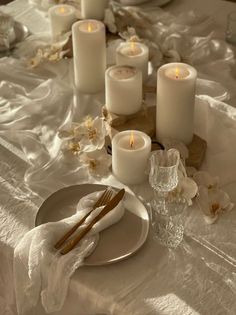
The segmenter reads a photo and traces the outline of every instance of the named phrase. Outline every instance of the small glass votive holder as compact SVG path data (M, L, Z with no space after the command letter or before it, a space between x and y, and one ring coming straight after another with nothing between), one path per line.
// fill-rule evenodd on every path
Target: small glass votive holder
M227 17L226 28L226 41L231 44L236 45L236 11L232 11L234 12L229 13Z
M149 182L154 191L154 197L152 202L151 219L151 223L154 234L154 239L158 241L161 244L170 248L176 248L181 242L183 238L184 228L184 211L186 207L186 202L180 198L176 197L174 192L178 184L178 169L180 161L180 157L179 152L175 149L171 149L167 151L157 151L153 153L150 158L150 167Z

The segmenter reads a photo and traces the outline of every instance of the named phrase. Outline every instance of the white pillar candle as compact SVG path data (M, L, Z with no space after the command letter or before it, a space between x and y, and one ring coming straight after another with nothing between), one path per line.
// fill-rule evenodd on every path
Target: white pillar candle
M133 114L140 110L142 103L142 75L140 70L130 66L113 66L108 68L106 72L106 76L105 80L106 84L106 106L109 111L116 114L121 115L128 115Z
M135 184L139 184L145 181L147 178L146 169L147 171L147 165L151 150L151 141L150 137L146 134L142 132L138 131L132 131L124 131L116 134L112 140L112 167L113 173L117 178L121 182L128 185Z
M105 28L104 24L102 22L94 20L84 20L75 23L72 28L73 54L74 58L75 85L78 90L84 93L96 93L104 89L105 78L106 62L106 51Z
M158 140L161 141L165 138L170 138L178 140L188 144L192 141L193 135L194 112L195 96L195 91L197 72L192 66L182 63L170 63L165 65L164 65L158 70L157 81L157 100L156 123L156 135Z
M148 69L149 51L148 47L144 44L131 41L130 42L122 43L119 45L116 51L116 61L117 65L129 65L137 68L141 70L142 71L143 79L144 83L148 78Z
M77 19L76 15L76 11L74 7L69 5L64 4L62 5L57 5L50 8L48 12L50 21L52 37L55 38L62 34L67 32L71 30L72 25Z
M104 18L104 16L105 10L108 4L108 0L81 0L81 12L82 18L86 19L90 19L103 20Z

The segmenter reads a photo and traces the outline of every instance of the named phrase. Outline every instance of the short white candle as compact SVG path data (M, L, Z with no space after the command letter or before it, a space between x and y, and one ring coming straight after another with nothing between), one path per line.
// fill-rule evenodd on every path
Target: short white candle
M106 84L106 106L109 111L116 114L121 115L128 115L133 114L140 110L142 103L142 76L141 71L133 67L129 66L113 66L108 68L106 72L106 76L105 80Z
M102 22L94 20L83 20L75 23L72 28L73 53L74 59L75 85L78 90L84 93L96 93L104 89L105 80L106 60L106 51L105 28L104 24Z
M64 4L62 5L57 5L50 8L48 12L50 21L52 37L55 38L62 34L67 32L71 30L72 25L77 19L76 15L76 11L74 7L69 5Z
M147 178L146 169L151 150L151 140L149 136L142 132L138 131L124 131L115 135L112 141L112 167L113 173L121 183L129 185L143 183Z
M81 12L82 18L86 19L90 19L103 20L104 18L104 16L105 10L108 4L108 0L81 0Z
M195 96L195 91L197 72L192 66L182 63L170 63L165 65L164 65L158 70L157 85L157 100L156 123L156 132L157 138L160 142L165 138L170 138L178 140L188 144L192 141L193 135L194 112Z
M143 78L143 82L147 81L148 77L148 69L149 51L148 47L144 44L131 41L130 42L122 43L119 45L116 51L116 61L117 65L129 65L135 67L136 67L142 71Z

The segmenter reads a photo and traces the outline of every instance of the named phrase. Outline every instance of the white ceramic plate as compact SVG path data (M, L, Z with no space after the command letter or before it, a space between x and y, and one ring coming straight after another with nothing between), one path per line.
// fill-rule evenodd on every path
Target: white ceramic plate
M124 259L135 253L144 243L147 237L149 228L149 219L147 211L143 204L134 196L126 192L124 199L125 211L124 215L118 223L101 232L99 242L93 253L85 259L85 264L90 266L110 264ZM36 218L35 225L37 226L44 223L58 221L75 213L76 205L82 197L93 192L103 190L107 188L107 186L99 185L85 184L83 185L69 186L54 193L48 198L44 202L39 209Z

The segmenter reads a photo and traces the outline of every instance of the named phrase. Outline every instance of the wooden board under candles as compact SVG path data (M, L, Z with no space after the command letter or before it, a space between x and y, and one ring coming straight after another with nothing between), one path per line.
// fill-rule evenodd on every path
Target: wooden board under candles
M149 107L144 107L138 113L131 115L125 116L118 115L108 112L104 105L103 110L103 115L112 128L110 137L112 138L116 133L121 131L128 130L138 130L146 133L152 138L153 142L152 147L152 151L157 150L162 148L157 144L155 137L155 129L156 108L155 106ZM207 147L207 143L205 140L194 134L193 140L187 147L189 151L189 157L186 161L186 165L194 167L197 169L199 169L204 159ZM110 145L110 140L105 144Z
M144 132L150 136L152 139L155 135L155 115L153 111L156 108L152 107L144 107L137 113L130 115L119 115L109 112L108 111L104 106L103 109L103 115L106 119L112 128L116 129L117 131L134 130L138 130Z

